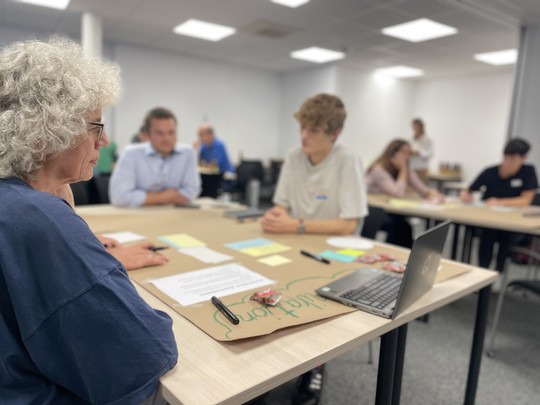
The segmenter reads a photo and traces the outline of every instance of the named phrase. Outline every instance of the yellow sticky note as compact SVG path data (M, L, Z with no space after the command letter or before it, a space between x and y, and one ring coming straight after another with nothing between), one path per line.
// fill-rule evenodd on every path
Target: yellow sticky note
M193 247L205 246L205 243L187 234L176 234L172 235L168 235L157 238L162 241L179 249Z
M337 253L355 257L357 257L365 254L365 251L360 250L356 249L349 248L345 249L342 249L337 251Z
M242 249L240 250L241 252L254 257L260 257L258 256L268 255L285 251L290 250L290 247L277 243L272 243L270 244Z
M291 262L291 260L283 256L279 255L273 255L257 260L260 262L267 265L272 267L282 265Z
M420 205L420 201L409 200L403 199L389 199L389 203L393 206L403 208L418 208Z

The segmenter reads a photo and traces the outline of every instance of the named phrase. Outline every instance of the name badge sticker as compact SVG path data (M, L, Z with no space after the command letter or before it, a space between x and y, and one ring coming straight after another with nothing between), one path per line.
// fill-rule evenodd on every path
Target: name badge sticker
M523 183L522 179L518 178L514 179L512 179L510 183L511 187L516 188L520 187L524 184Z

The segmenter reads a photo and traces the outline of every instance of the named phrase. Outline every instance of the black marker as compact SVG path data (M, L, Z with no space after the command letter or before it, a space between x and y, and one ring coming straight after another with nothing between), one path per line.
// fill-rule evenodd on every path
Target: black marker
M167 249L170 247L168 246L151 246L153 247L149 247L148 250L150 250L154 252Z
M210 298L212 303L233 325L238 325L240 321L229 309L229 308L224 305L217 297L214 296Z
M318 255L308 252L304 250L300 250L300 253L303 255L318 261L325 264L330 264L330 261Z

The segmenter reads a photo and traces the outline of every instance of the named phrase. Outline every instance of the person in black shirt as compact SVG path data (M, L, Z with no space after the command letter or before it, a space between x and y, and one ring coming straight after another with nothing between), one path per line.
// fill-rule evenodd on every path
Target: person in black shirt
M461 191L461 200L465 202L473 202L473 192L483 192L482 199L487 206L498 206L519 207L531 205L539 186L534 166L525 164L530 146L528 142L519 138L514 138L507 143L504 149L504 158L501 164L487 168L478 176L468 189ZM510 248L518 243L522 235L518 233L489 229L481 229L481 235L478 258L480 267L488 268L492 259L495 242L499 244L496 262L496 269L501 272Z

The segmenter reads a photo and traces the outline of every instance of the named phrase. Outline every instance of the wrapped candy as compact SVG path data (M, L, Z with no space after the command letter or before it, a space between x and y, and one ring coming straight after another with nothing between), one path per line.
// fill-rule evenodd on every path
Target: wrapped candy
M402 273L405 271L406 265L398 261L387 261L389 262L385 262L382 266L383 269L391 271L398 273Z
M396 257L390 254L386 253L380 253L382 254L363 255L356 259L357 262L362 263L371 264L379 262L383 262L396 261L397 259Z
M281 299L282 295L279 291L272 289L267 289L254 293L249 299L257 301L266 305L273 306L277 305Z
M355 260L360 263L371 264L375 263L379 261L379 255L375 254L371 255L363 255L359 257L359 258Z

